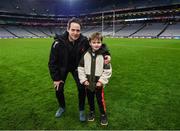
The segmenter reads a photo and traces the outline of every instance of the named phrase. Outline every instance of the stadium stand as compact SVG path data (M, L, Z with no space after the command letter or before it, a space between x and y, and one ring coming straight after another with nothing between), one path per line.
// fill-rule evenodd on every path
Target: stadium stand
M17 37L13 35L13 34L8 31L7 31L5 27L0 27L0 37L3 38L10 38Z
M134 33L145 25L142 24L129 24L127 25L122 29L115 33L115 36L126 37L130 36L132 36L130 35Z
M33 34L38 37L48 37L48 35L40 30L40 27L25 27L27 31L31 32Z
M8 26L7 25L6 30L15 36L20 38L23 37L21 38L26 38L30 37L30 38L35 36L31 33L30 33L22 28L21 27L13 26Z
M93 32L102 32L102 27L100 26L93 26L93 28L92 26L90 30L85 29L84 31L84 35L89 36L91 36L89 35Z
M159 36L162 37L178 37L180 34L180 23L178 23L180 22L176 23L172 24L174 23L168 24L168 26L164 32Z
M45 37L52 37L56 34L60 34L66 30L66 24L69 18L74 17L79 17L82 21L85 28L81 31L84 35L89 36L93 32L102 32L103 36L113 37L146 38L180 38L180 0L149 0L145 1L141 0L135 1L114 0L108 1L110 0L89 1L82 6L77 6L78 2L73 6L71 6L66 2L55 0L50 1L44 0L33 1L29 0L25 1L19 0L10 1L12 0L1 1L0 10L0 38L22 38L26 37L30 38Z
M146 24L146 26L131 36L138 37L136 36L140 37L144 37L142 36L146 37L150 37L154 38L158 36L158 34L168 25L161 23L150 23Z

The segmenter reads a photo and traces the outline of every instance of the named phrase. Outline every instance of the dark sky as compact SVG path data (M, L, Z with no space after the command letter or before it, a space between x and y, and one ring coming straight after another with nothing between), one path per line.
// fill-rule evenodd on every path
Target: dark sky
M74 14L76 15L84 13L102 10L109 10L115 8L123 8L144 6L159 5L166 5L174 3L180 3L180 0L2 0L0 3L0 10L10 11L15 12L25 13L34 12L32 11L37 12L40 14L45 14L47 13L57 15L67 15Z

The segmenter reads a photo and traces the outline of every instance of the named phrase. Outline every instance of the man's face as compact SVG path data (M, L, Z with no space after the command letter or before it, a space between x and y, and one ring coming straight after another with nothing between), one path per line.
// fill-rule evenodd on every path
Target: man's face
M70 25L69 29L67 29L67 30L69 34L68 39L69 37L69 41L74 41L78 39L80 35L80 30L81 28L79 24L77 23L72 22Z
M90 41L90 46L91 46L93 51L96 51L100 49L102 45L102 44L101 40L98 39L94 39Z

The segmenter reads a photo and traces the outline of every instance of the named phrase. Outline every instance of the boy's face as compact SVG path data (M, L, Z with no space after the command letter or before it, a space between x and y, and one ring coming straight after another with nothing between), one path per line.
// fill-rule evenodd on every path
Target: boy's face
M101 40L97 39L93 39L90 41L90 45L93 51L96 51L100 49L102 45L102 44Z

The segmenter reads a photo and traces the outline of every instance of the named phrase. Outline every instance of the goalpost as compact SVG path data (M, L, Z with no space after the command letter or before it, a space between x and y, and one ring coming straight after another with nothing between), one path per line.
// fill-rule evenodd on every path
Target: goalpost
M116 21L115 16L115 11L113 11L113 18L112 16L113 19L112 20L113 32L112 31L114 37L115 33L115 19ZM102 12L101 20L102 32L101 30L103 36L104 32L104 12Z

